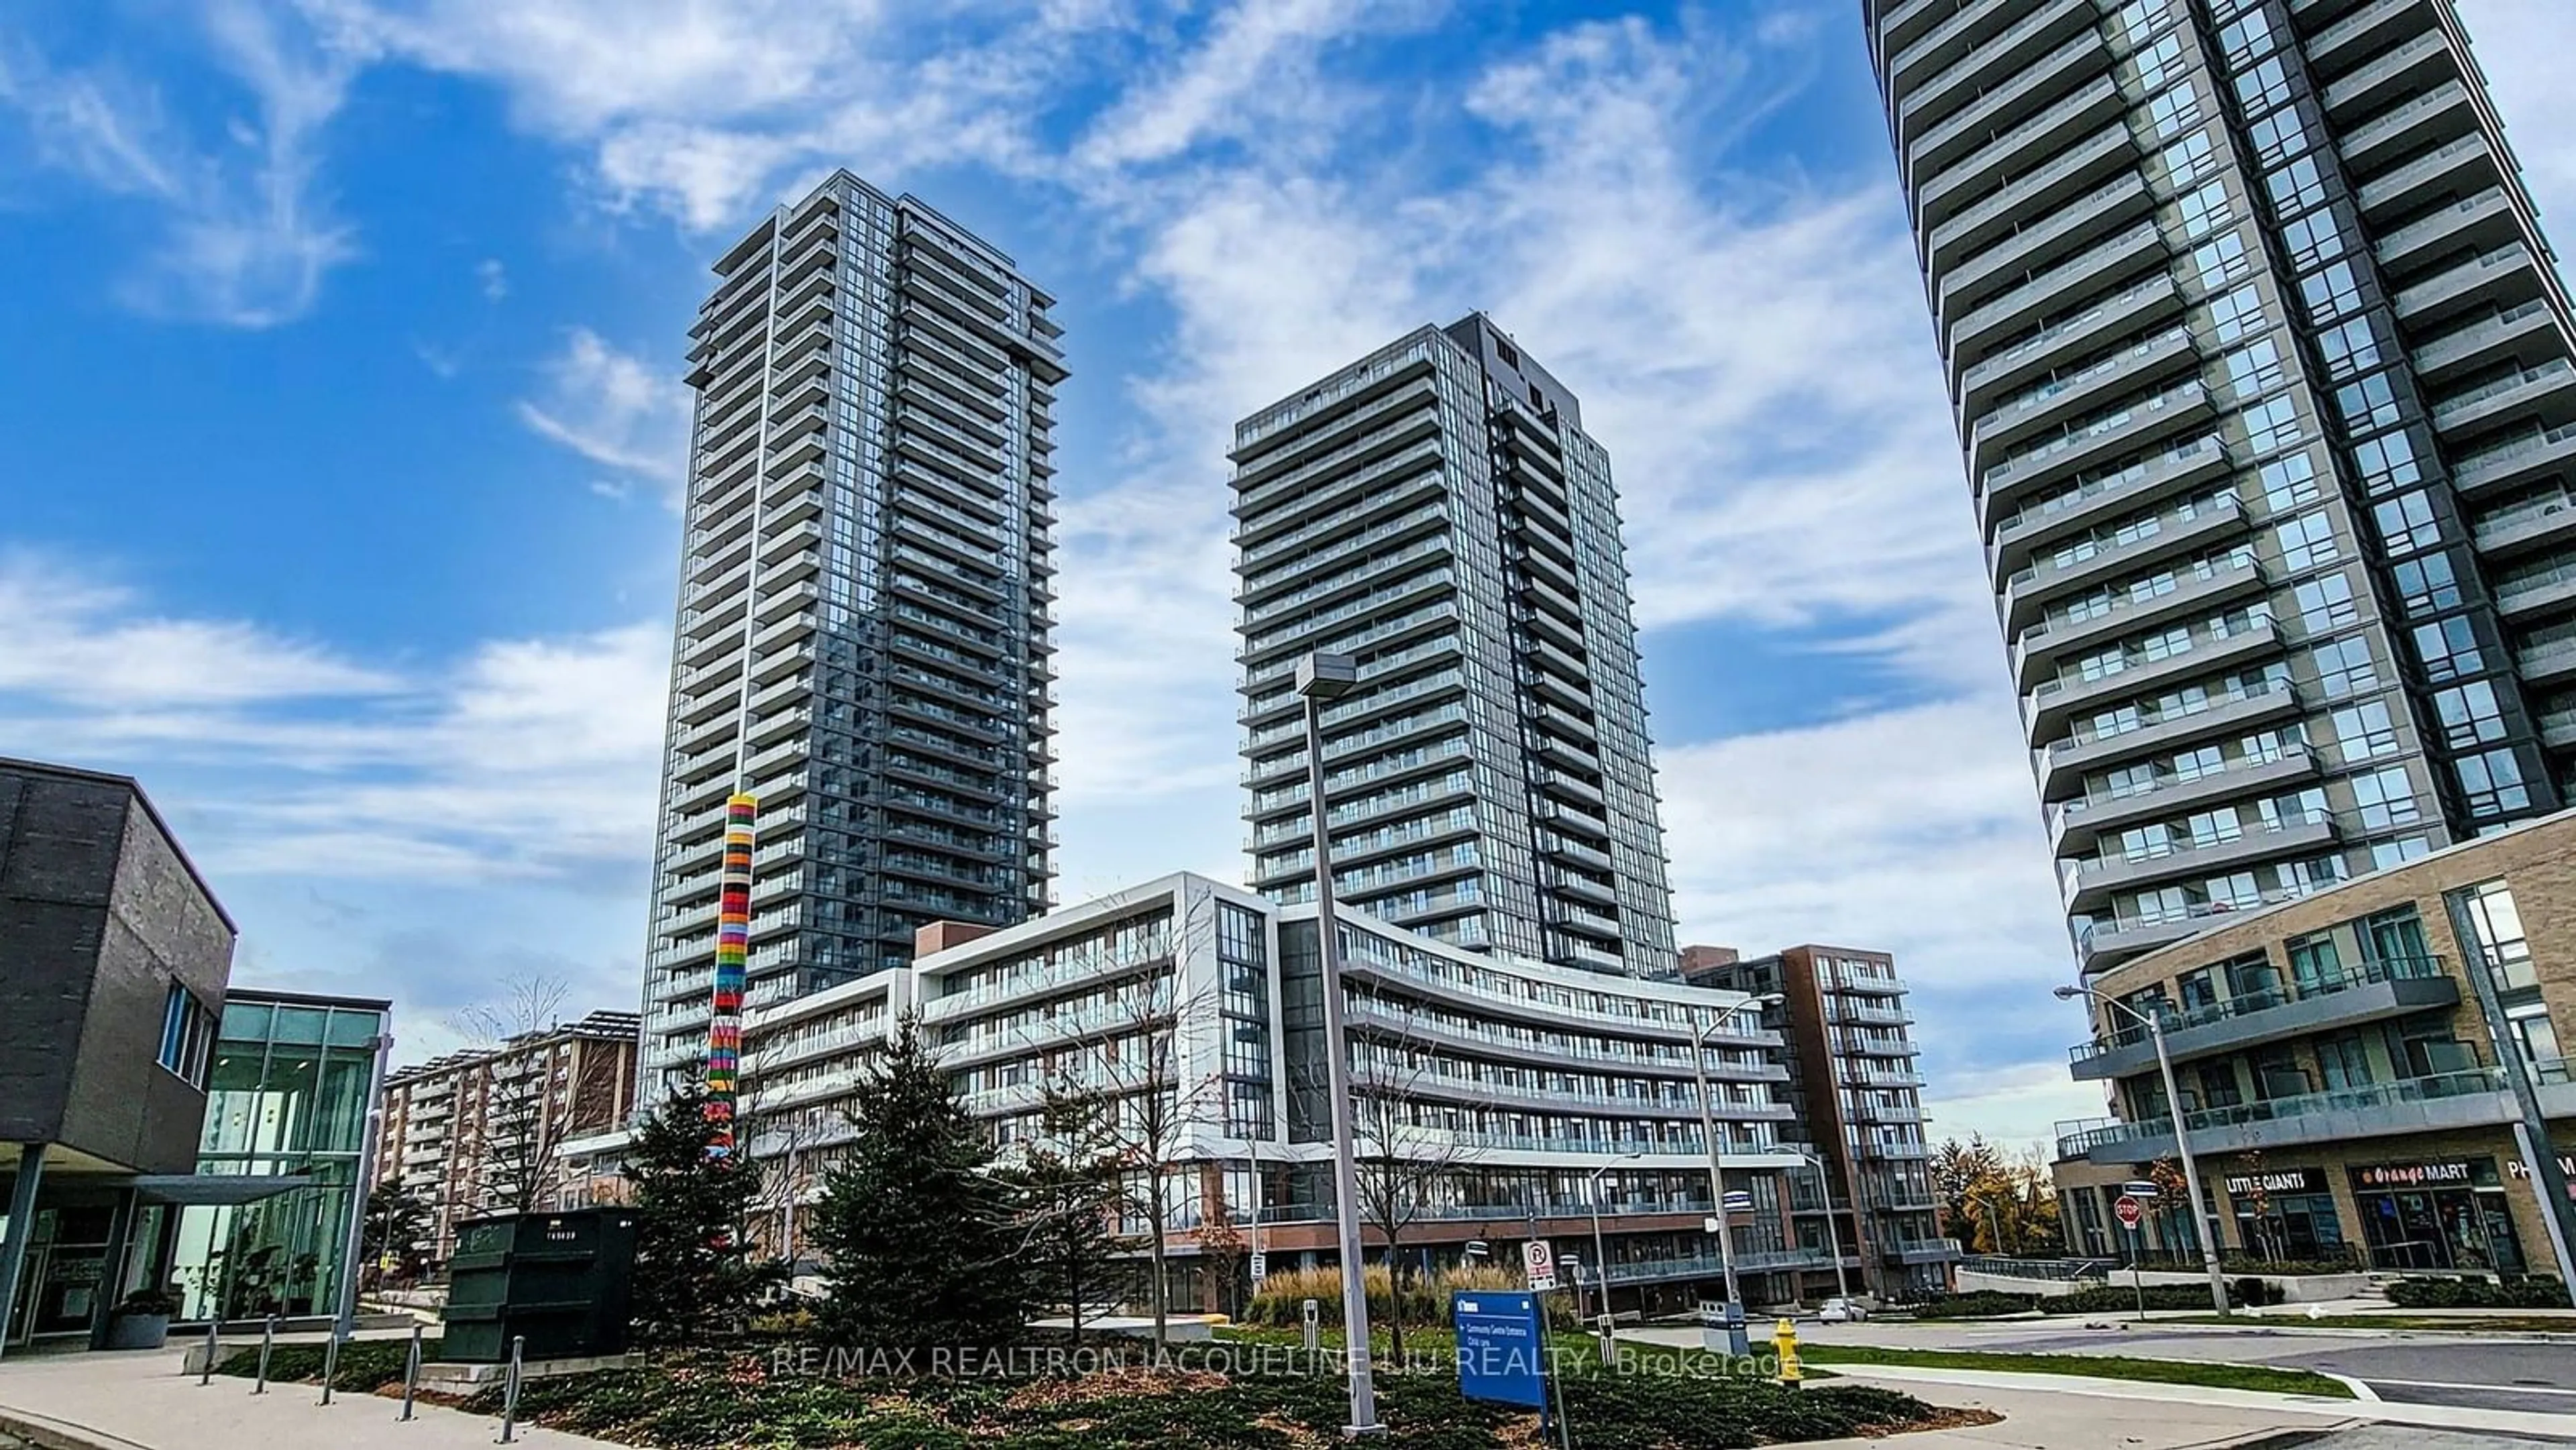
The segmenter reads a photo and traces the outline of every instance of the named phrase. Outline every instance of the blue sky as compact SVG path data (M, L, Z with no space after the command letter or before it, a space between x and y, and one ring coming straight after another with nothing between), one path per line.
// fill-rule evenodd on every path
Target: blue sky
M397 997L407 1057L447 1045L446 1019L530 969L572 980L576 1005L625 1005L637 987L677 540L681 343L710 259L752 217L837 165L925 197L1004 247L1059 295L1075 377L1064 393L1064 900L1178 868L1240 871L1223 454L1229 421L1412 326L1483 307L1581 395L1623 488L1684 939L1762 948L1809 940L1892 947L1917 989L1939 1128L2027 1140L2100 1102L2062 1070L2081 1018L2044 995L2070 964L1853 0L1627 6L1515 0L956 0L17 0L0 22L0 441L0 749L139 774L243 924L239 978ZM2576 109L2547 83L2576 30L2563 0L2461 0L2544 206L2576 195Z

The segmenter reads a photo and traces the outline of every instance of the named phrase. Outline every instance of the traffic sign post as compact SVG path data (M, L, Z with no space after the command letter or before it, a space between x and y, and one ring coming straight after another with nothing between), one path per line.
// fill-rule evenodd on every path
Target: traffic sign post
M2138 1321L2143 1321L2147 1314L2143 1282L2143 1253L2141 1229L2143 1214L2140 1197L2127 1193L2114 1204L2114 1216L2130 1236L2133 1276L2136 1289Z
M1552 1246L1546 1239L1532 1238L1523 1243L1524 1268L1529 1289L1534 1292L1543 1292L1554 1289L1559 1285Z

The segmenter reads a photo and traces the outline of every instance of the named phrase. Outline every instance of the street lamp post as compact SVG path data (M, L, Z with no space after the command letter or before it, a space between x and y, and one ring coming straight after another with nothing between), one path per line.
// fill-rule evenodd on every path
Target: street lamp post
M1594 1276L1599 1292L1601 1313L1605 1326L1605 1335L1615 1341L1615 1318L1610 1299L1610 1286L1607 1274L1608 1261L1604 1243L1601 1212L1600 1183L1602 1175L1616 1168L1621 1163L1639 1158L1643 1150L1632 1150L1590 1171L1587 1187L1595 1260Z
M2175 1147L2185 1175L2189 1211L2213 1297L2215 1312L2224 1317L2231 1312L2213 1227L2204 1220L2204 1204L2196 1160L2190 1149L2184 1111L2160 1018L2088 986L2064 985L2054 988L2054 995L2063 1001L2083 997L2112 1008L2144 1025L2154 1048L2175 1138Z
M1816 1170L1827 1231L1828 1246L1835 1271L1838 1295L1848 1300L1850 1296L1847 1275L1844 1265L1830 1184L1830 1172L1824 1160L1817 1155L1798 1148L1797 1154Z
M1706 1042L1724 1022L1723 1017L1693 1028L1693 1060L1712 1198L1712 1229L1718 1241L1725 1296L1723 1311L1728 1333L1730 1354L1740 1359L1750 1353L1731 1245L1731 1235L1711 1091L1705 1063Z
M1334 899L1320 722L1322 704L1347 694L1356 684L1356 662L1348 655L1314 651L1298 661L1294 686L1303 703L1328 1079L1334 1140L1335 1198L1340 1258L1350 1414L1346 1437L1383 1435L1376 1410L1356 1180L1354 1133L1337 915Z

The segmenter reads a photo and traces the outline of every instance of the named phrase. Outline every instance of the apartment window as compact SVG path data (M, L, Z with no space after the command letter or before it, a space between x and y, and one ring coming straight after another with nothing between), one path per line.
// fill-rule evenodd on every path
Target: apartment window
M2440 612L2458 607L2462 599L2447 553L2432 553L2396 564L2390 571L2405 610L2410 615Z
M2260 56L2268 54L2276 47L2264 12L2258 9L2220 30L2220 45L2226 55L2231 69L2239 69Z
M2282 231L2284 250L2296 271L2308 271L2343 254L2346 249L2342 236L2331 211L2321 210L2287 224Z
M2363 297L2360 281L2350 262L2337 262L2323 270L2303 279L2301 283L2302 296L2313 324L2322 327L2336 320L2361 310Z
M2483 954L2484 962L2497 989L2508 992L2537 986L2537 978L2529 941L2508 883L2498 879L2468 889L2459 896Z
M2259 473L2267 511L2281 513L2321 496L2314 460L2304 453L2276 459L2263 465Z
M174 982L169 986L165 1000L165 1021L157 1059L159 1065L200 1089L205 1085L209 1058L218 1018L195 999L184 986Z
M2307 149L2307 140L2299 113L2296 108L2284 108L2254 124L2249 132L2259 165L2270 166Z
M2359 760L2397 752L2400 744L2387 704L2383 701L2369 701L2333 712L2330 718L2339 751L2345 760Z
M2370 318L2364 317L2351 320L2318 335L2318 344L2330 373L2338 377L2350 376L2378 363L2382 357L2376 331Z
M2328 515L2321 510L2293 518L2277 526L2276 537L2285 569L2294 573L2303 573L2339 558L2339 546Z
M2374 830L2391 828L2420 821L2421 815L2406 771L2399 767L2391 767L2353 778L2352 783L2360 816L2365 826Z
M2216 336L2223 342L2233 342L2268 326L2259 289L2245 285L2212 300L2211 309Z
M2301 616L2302 626L2310 633L2320 633L2356 622L2359 617L2357 602L2349 578L2342 574L2334 574L2299 584L2294 588L2293 595Z
M2377 685L2378 681L2374 662L2367 640L2359 635L2326 642L2311 651L2311 661L2318 674L2322 691L2329 698L2342 698Z
M2366 491L2375 493L2421 481L2422 474L2409 437L2403 433L2393 433L2355 445L2352 451Z
M2231 386L2239 396L2254 397L2280 386L2285 378L2279 347L2273 340L2267 338L2230 353L2225 360Z
M2206 131L2196 131L2166 148L2160 158L2166 171L2168 183L2177 190L2197 184L2213 170L2215 161L2213 145Z
M2278 214L2285 217L2299 215L2323 205L2326 193L2323 176L2315 159L2303 156L2267 176L2264 183Z
M2152 91L2162 88L2183 59L2183 47L2179 36L2167 34L2147 48L2139 52L2136 59L2142 89Z
M2510 749L2498 749L2456 759L2453 763L2466 805L2473 816L2495 815L2529 807L2530 800L2519 763Z
M2246 113L2251 116L2271 111L2286 104L2291 98L2291 85L2282 59L2276 56L2263 62L2254 69L2236 76L2235 86Z
M2195 271L2204 289L2214 291L2245 279L2253 270L2241 234L2230 233L2213 239L2196 248L2192 254Z
M2500 707L2491 683L2480 680L2435 692L2433 701L2447 744L2454 749L2470 748L2482 743L2503 739L2505 732Z
M2483 668L2481 653L2477 645L2474 627L2467 617L2455 616L2448 619L2418 626L2413 632L2414 645L2426 676L2436 682L2474 673Z
M2543 1004L2534 1003L2508 1010L2507 1017L2512 1034L2526 1061L2535 1065L2565 1067L2565 1059L2552 1023Z
M2240 415L2250 448L2257 453L2277 451L2299 442L2305 434L2292 399L2284 397L2270 400L2247 409Z
M2386 374L2374 374L2337 390L2336 397L2338 410L2349 432L2357 434L2395 427L2401 419L2393 388Z
M2440 546L2441 538L2428 493L2416 491L2374 505L2373 516L2387 552L2393 555L2418 552Z

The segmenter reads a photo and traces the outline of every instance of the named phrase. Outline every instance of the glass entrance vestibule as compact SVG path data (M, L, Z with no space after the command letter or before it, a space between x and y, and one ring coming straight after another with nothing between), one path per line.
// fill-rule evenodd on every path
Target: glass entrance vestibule
M2359 1166L2349 1170L2351 1186L2373 1269L2479 1271L2514 1277L2527 1271L2528 1263L2509 1211L2503 1179L2495 1158Z

